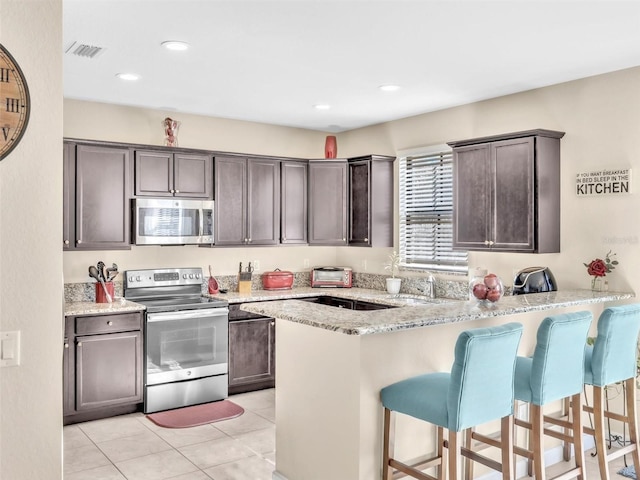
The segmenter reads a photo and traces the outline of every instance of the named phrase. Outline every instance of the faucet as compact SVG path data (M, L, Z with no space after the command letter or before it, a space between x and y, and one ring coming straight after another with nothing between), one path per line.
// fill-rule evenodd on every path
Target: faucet
M433 275L429 272L427 277L425 277L422 287L422 291L424 295L430 298L435 298L435 279Z

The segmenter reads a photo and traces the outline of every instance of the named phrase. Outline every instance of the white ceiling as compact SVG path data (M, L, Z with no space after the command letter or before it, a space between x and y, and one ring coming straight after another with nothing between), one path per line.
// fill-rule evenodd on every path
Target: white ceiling
M73 42L103 47L104 51L93 59L64 54L64 96L70 98L173 111L176 118L183 112L333 132L338 132L557 83L640 65L640 1L522 1L292 0L226 0L64 0L64 50ZM170 52L159 45L166 40L184 40L192 46L187 52ZM124 82L114 75L129 71L140 75L138 82ZM381 92L379 85L396 84L403 88L393 93ZM330 104L330 110L316 111L314 104Z

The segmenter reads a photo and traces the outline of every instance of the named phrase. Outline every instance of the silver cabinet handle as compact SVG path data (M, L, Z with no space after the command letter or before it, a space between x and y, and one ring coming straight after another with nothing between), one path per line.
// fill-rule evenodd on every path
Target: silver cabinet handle
M69 245L70 241L69 243L69 240L64 240L64 244L67 245Z
M82 240L77 240L77 244L81 244L82 242Z
M180 193L180 191L179 190L175 190L175 193Z
M271 321L270 324L271 326L275 326L275 321Z
M169 193L173 193L171 194L175 193L174 189L170 189L169 192Z
M491 246L495 243L493 241L489 241L489 245Z
M64 343L64 348L67 349L69 348L69 344L68 343Z
M112 326L113 325L113 321L109 320L108 322L107 320L107 325L110 326Z
M77 342L77 346L80 347L82 346L82 342Z
M484 243L484 245L489 245L489 241L487 240L485 240Z
M364 238L364 242L368 242L370 240L368 238Z

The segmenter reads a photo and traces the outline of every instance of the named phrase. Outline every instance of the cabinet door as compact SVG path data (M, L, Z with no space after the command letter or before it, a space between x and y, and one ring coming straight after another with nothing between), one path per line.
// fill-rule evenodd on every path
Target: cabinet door
M112 406L127 403L138 403L142 401L142 335L140 331L76 337L76 363L76 410L80 411Z
M324 245L347 245L347 174L347 163L343 161L326 161L310 162L309 167L309 244Z
M168 196L173 196L174 190L173 155L168 152L144 151L135 151L135 195L140 196L153 196L157 197Z
M63 153L63 250L69 250L75 248L75 204L74 200L75 192L75 144L65 143Z
M263 388L269 388L275 386L275 320L271 318L236 321L229 323L229 393L238 393Z
M130 249L129 198L129 149L78 145L76 151L75 216L76 241L75 248L93 250Z
M492 143L492 160L494 183L493 201L494 207L492 220L493 242L492 248L504 250L533 251L534 243L534 138L528 137Z
M371 217L370 213L371 199L370 181L371 175L371 161L358 161L349 163L350 204L349 227L349 245L370 246Z
M212 158L206 155L188 155L175 153L174 158L174 189L175 196L195 198L211 199L213 197Z
M215 245L244 245L247 239L246 224L246 193L247 163L246 159L221 157L216 157L215 161Z
M281 243L286 244L303 244L307 243L307 231L308 227L307 212L307 204L308 164L300 162L282 162L281 171Z
M248 159L248 166L247 203L248 208L247 215L247 245L269 245L278 244L280 239L280 162L275 160Z
M491 210L492 206L491 191L491 151L490 144L483 144L461 147L454 149L454 216L454 239L453 244L454 248L473 249L488 249L491 238Z

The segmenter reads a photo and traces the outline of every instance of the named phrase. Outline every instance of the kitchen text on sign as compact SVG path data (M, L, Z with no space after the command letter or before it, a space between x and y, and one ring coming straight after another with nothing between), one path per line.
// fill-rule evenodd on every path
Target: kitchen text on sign
M631 193L631 169L619 169L603 170L594 172L576 173L576 195L590 195L626 194Z

